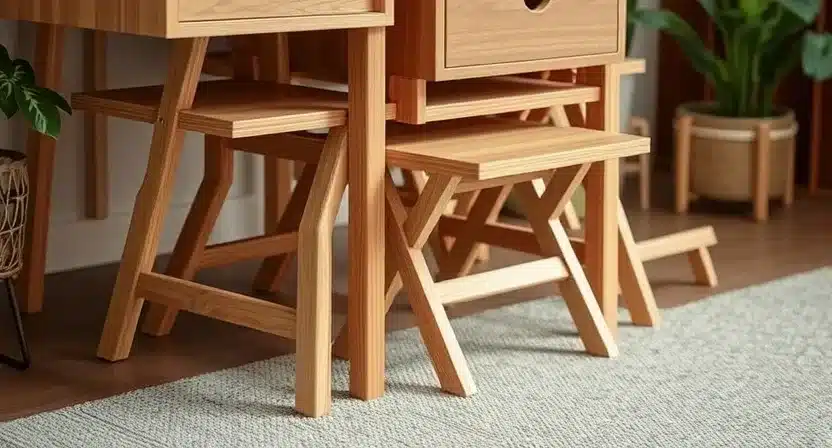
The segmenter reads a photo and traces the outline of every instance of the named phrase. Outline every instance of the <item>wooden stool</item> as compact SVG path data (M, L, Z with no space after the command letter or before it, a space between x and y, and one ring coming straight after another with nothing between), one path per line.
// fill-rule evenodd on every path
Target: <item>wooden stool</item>
M206 134L206 169L205 176L182 232L166 274L143 272L138 274L135 295L153 303L145 330L156 335L168 333L179 309L296 340L297 344L296 409L305 415L318 416L328 413L331 406L331 233L347 180L346 161L347 135L346 129L347 99L345 94L263 81L232 81L202 82L197 88L193 107L179 113L179 128ZM307 165L276 229L263 236L206 247L207 240L232 181L232 150L243 150L286 160L301 160ZM299 261L297 309L199 284L190 280L199 268L297 251ZM156 119L161 92L156 86L77 94L73 99L76 109L151 123ZM128 357L139 313L128 312L120 302L113 302L110 307L98 354L112 361ZM322 150L318 143L311 152L305 139L292 133L326 127L332 129Z
M443 306L549 282L560 282L562 293L587 351L598 356L615 357L618 353L617 346L565 231L558 219L592 163L639 154L649 150L649 140L584 129L562 129L503 119L475 118L416 126L398 126L390 130L387 148L388 166L429 173L428 181L408 213L398 189L389 175L386 188L388 250L398 269L388 269L387 285L393 290L400 275L443 390L456 395L469 396L475 392L475 385ZM435 283L428 269L422 249L445 216L444 212L455 193L480 192L467 216L458 218L461 229L445 257L452 273L460 273L476 259L476 243L488 222L513 188L526 206L534 240L529 241L545 259L469 276L454 276ZM506 237L526 237L525 232ZM388 307L393 300L388 293ZM541 178L551 178L547 184Z

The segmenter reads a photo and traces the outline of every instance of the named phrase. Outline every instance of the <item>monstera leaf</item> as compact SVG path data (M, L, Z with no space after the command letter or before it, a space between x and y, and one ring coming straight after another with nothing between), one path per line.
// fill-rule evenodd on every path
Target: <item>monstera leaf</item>
M806 35L803 45L803 64L804 72L810 77L818 81L823 81L832 77L832 35L813 33L811 32Z
M27 61L20 59L12 60L6 48L0 45L0 109L7 118L11 118L20 112L34 130L50 137L57 138L61 129L61 110L71 115L72 109L61 95L49 89L37 86L34 72L31 66Z

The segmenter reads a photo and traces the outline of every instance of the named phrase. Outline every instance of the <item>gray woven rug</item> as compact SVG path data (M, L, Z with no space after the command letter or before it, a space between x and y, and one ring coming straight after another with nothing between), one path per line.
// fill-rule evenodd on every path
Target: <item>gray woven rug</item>
M336 362L334 376L337 390L332 417L314 420L293 416L293 357L286 356L14 421L0 425L0 447L170 447L413 446L448 447L519 446L610 447L638 446L743 447L832 446L832 269L826 269L718 296L688 306L664 312L665 326L659 331L625 326L621 328L621 358L610 360L584 356L562 301L544 300L492 311L453 322L478 383L479 393L470 400L441 395L415 329L389 335L388 395L369 404L345 397L347 365Z

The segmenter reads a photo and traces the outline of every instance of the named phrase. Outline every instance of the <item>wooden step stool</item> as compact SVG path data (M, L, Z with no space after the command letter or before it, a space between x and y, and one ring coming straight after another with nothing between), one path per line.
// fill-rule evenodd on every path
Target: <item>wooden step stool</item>
M474 118L416 126L397 125L388 131L387 166L428 173L428 181L409 213L390 175L386 184L388 251L398 269L388 269L387 284L393 289L400 275L443 391L467 397L475 392L475 385L443 306L545 283L557 282L588 353L612 358L618 354L617 346L566 233L558 219L592 163L636 155L649 151L649 139L576 128L563 129L498 118ZM483 273L434 281L422 252L455 193L474 191L480 192L464 222L466 232L457 236L447 255L450 264L461 268L475 257L474 246L483 227L513 189L523 202L543 259ZM388 308L393 298L388 294Z
M347 99L345 94L265 81L232 81L199 82L193 106L179 113L178 128L206 134L206 170L205 177L179 239L167 273L139 272L132 296L115 296L110 306L99 349L99 356L112 361L125 359L129 354L144 299L154 304L145 329L153 334L167 334L179 309L291 339L297 340L296 410L311 417L329 413L331 405L331 233L347 180L346 161L347 135L346 129ZM207 240L232 181L233 150L241 150L307 163L278 227L264 236L206 247ZM198 268L221 265L240 260L262 258L297 251L299 263L297 309L191 282ZM73 98L74 108L104 115L151 123L157 119L162 98L162 87L143 87L77 94ZM306 140L292 133L322 128L332 129L322 149L317 143L311 151ZM133 280L119 273L116 290Z

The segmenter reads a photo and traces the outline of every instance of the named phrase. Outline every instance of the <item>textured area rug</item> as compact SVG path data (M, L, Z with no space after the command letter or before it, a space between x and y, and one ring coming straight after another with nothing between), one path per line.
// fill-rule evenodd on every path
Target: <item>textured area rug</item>
M664 328L656 330L623 326L620 333L621 357L611 360L584 356L563 302L548 298L453 321L454 326L477 381L480 393L466 400L441 394L416 330L391 333L388 348L388 395L369 404L347 398L347 365L337 361L333 374L337 389L332 416L316 420L293 416L293 356L286 356L142 390L0 425L0 447L148 447L429 446L434 447L537 446L543 447L706 446L747 447L832 446L832 269L825 269L718 296L685 307L664 311Z

